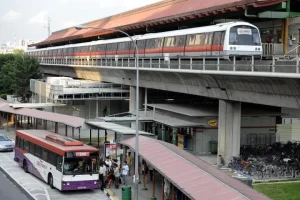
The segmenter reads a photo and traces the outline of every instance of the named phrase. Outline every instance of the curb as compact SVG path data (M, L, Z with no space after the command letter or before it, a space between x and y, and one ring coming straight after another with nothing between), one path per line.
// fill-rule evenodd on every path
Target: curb
M104 192L107 197L112 200L119 200L119 198L115 196L113 192L109 189L104 189Z
M7 178L13 182L28 198L32 200L38 200L32 196L31 195L28 190L27 190L14 179L9 175L11 174L9 174L1 167L0 166L0 170L5 174Z

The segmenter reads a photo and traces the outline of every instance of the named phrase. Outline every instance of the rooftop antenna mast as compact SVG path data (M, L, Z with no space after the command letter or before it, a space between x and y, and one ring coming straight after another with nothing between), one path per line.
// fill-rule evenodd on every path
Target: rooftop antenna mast
M48 29L48 38L50 35L50 26L51 28L50 24L50 20L51 22L50 17L48 17L48 21L47 26L45 26L43 27Z

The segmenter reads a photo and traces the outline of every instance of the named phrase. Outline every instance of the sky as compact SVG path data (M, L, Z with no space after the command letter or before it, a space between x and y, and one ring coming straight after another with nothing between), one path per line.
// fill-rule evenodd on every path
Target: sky
M76 25L91 21L116 14L146 5L160 1L161 0L0 0L0 44L3 44L9 41L12 42L18 41L21 39L30 39L36 42L44 40L48 37L47 21L50 16L50 21L51 32L53 32Z

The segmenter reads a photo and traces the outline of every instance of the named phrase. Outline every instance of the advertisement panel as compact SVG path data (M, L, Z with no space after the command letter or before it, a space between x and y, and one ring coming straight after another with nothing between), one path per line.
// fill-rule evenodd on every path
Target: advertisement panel
M118 161L119 164L120 162L120 157L123 153L123 149L121 149L121 145L120 144L112 143L105 143L104 146L104 153L105 157L110 156L111 159L117 159Z

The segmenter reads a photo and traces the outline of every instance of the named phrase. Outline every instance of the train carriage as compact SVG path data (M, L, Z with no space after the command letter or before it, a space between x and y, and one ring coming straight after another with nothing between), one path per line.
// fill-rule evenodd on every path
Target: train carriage
M240 57L250 57L252 56L261 58L262 52L261 40L258 28L251 24L246 22L229 22L209 26L185 29L158 33L154 33L136 36L132 36L138 47L139 53L139 57L149 58L170 57L199 57L214 58L219 57L225 59L229 59L233 56ZM105 58L109 59L116 58L129 58L135 56L135 50L130 38L125 37L123 38L111 39L63 46L29 51L29 56L38 56L36 55L40 50L47 58L54 59L59 59L63 60L64 58L74 60L73 64L89 64L89 59L101 59Z

